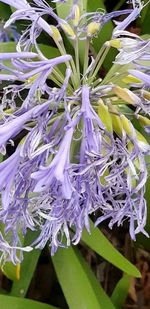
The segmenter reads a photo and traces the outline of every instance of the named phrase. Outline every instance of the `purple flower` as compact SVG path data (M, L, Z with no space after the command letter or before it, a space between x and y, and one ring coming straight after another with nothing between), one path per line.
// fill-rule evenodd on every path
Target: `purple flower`
M9 120L0 126L0 146L4 145L5 143L13 137L17 135L22 129L25 123L35 118L46 110L48 110L49 105L49 101L45 103L35 107L34 108L19 116L14 119Z
M69 199L70 199L72 194L72 189L73 191L69 177L69 170L70 152L70 148L73 134L73 130L71 127L71 129L67 131L62 142L58 152L48 167L43 167L41 166L39 171L32 174L31 177L37 180L37 183L34 190L36 192L40 192L54 186L58 186L58 188L61 184L64 198ZM58 185L57 184L58 181Z
M0 163L0 170L1 176L0 185L0 189L2 193L2 203L4 210L6 210L8 206L10 201L10 197L11 191L12 186L15 175L18 170L18 166L20 161L20 151L19 147L13 155L12 155L7 159L4 162ZM6 189L3 191L4 187Z

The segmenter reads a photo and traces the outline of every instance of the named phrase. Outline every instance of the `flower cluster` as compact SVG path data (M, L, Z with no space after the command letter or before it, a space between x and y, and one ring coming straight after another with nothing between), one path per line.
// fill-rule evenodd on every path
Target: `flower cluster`
M45 0L35 0L30 4L25 0L1 0L17 9L5 24L5 28L9 27L17 20L28 20L27 27L18 40L15 53L0 53L1 82L5 82L0 107L1 116L0 121L0 150L5 159L0 164L0 182L1 200L0 219L4 232L0 234L1 261L10 260L17 264L22 258L22 251L30 251L33 247L42 249L48 241L53 255L59 246L67 246L71 244L77 244L80 240L84 227L90 232L89 214L95 213L96 225L108 218L110 229L114 224L121 225L125 220L129 220L130 234L133 240L139 231L147 235L144 229L146 222L146 202L144 196L148 173L145 158L150 152L150 147L146 139L136 128L136 121L145 129L147 135L150 131L150 109L149 105L150 95L149 88L150 81L148 64L150 59L150 40L145 40L134 34L126 31L127 26L138 17L143 6L140 1L132 1L132 9L110 13L106 13L102 10L90 13L83 12L82 1L74 0L67 19L61 19ZM104 44L95 58L89 56L93 38L98 35L106 22L124 14L124 20L116 23L111 39ZM57 50L57 56L48 59L37 40L43 31L53 40ZM102 80L99 71L111 47L119 50L112 68ZM22 240L28 230L38 231L38 236L29 247L24 247ZM18 145L10 157L6 157L8 144L14 145L15 139ZM72 54L66 51L64 36L68 38L73 48ZM54 22L50 26L43 17L47 15ZM59 6L66 5L65 1L53 1Z

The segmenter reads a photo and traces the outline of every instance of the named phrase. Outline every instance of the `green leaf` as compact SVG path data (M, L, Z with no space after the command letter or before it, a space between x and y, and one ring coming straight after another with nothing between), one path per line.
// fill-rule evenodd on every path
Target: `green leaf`
M8 5L1 2L0 5L0 15L1 19L7 20L7 18L8 20L12 12L10 6L8 6Z
M1 42L0 45L0 53L7 53L16 52L16 43L14 42ZM10 60L6 60L2 62L4 63L4 64L9 67L12 67L12 65ZM4 74L7 73L5 74L9 74L9 71L5 70L1 70L3 71L0 73Z
M128 294L128 289L129 291L131 277L127 275L124 275L119 281L116 286L112 294L111 299L117 309L121 309L125 301Z
M0 53L5 53L8 52L6 53L11 52L15 52L16 50L16 43L14 42L1 42L0 47Z
M39 47L41 51L44 55L46 57L49 59L54 58L60 56L60 53L58 49L54 47L48 45L42 44L38 44ZM14 42L4 42L0 44L0 51L1 53L16 52L16 43ZM7 60L3 62L5 63L4 64L9 67L12 67L12 65L11 61ZM64 64L60 64L59 66L62 73L66 72L65 71L65 66ZM6 73L8 74L10 72L5 70L2 71L3 74ZM33 51L35 51L36 53L36 51L33 47Z
M14 264L10 262L6 262L1 268L0 266L1 271L3 272L6 277L13 281L19 279L20 264L14 265ZM2 235L5 235L5 231L4 233L5 227L4 225L1 221L0 226L0 233L1 231ZM2 160L0 160L1 163ZM1 159L1 155L0 158ZM1 295L1 291L0 293Z
M148 178L146 185L145 200L146 198L147 206L147 220L145 229L150 235L150 194L149 196L150 192L150 178ZM144 235L141 233L137 235L136 246L143 245L141 246L148 250L150 249L150 238L148 238ZM149 162L149 157L147 159Z
M60 284L64 294L67 302L70 309L101 309L101 307L89 280L85 271L75 250L71 247L67 248L59 248L58 250L52 258L52 261Z
M123 271L131 276L133 276L138 278L142 277L138 269L122 255L114 247L103 234L98 228L94 228L93 222L91 220L91 235L89 235L85 228L82 234L82 238L83 242L105 259L112 264Z
M22 299L15 297L8 296L2 295L0 295L0 303L1 309L28 309L26 308L33 309L59 309L55 307L50 305L35 301L27 299Z
M58 49L54 47L42 44L39 44L39 47L43 53L46 57L52 59L50 58L54 58L61 55L60 54L60 53ZM0 45L0 53L4 53L15 52L16 50L16 43L14 42L2 42Z
M58 49L52 46L47 45L43 44L38 44L39 47L42 52L45 56L46 57L49 59L54 58L60 56L60 53Z
M6 262L2 269L2 271L6 277L13 281L19 280L20 274L20 265L21 264L15 265L10 262Z
M121 7L125 2L124 0L117 1L117 4L114 6L113 11L119 10Z
M74 248L75 252L79 259L83 269L84 269L93 289L98 300L101 308L104 309L115 309L115 308L109 297L105 292L103 288L101 286L100 281L99 283L93 272L77 248Z
M150 4L148 4L148 6L147 4L143 10L142 9L141 15L141 19L139 19L140 26L142 31L142 34L145 34L150 33L149 21L150 19ZM144 0L145 4L149 1L145 0Z
M16 281L13 282L12 288L10 294L11 296L24 297L25 297L26 294L30 285L30 283L33 277L34 272L36 268L41 251L36 249L35 249L30 252L24 253L24 259L21 265L20 280ZM24 246L26 246L33 242L33 241L36 237L36 233L29 230L25 238Z

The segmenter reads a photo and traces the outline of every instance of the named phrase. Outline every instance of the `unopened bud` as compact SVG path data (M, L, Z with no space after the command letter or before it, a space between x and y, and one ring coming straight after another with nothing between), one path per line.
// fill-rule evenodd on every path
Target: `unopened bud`
M150 119L146 117L139 115L137 117L139 121L139 123L143 126L150 126Z
M141 80L131 75L128 75L122 79L123 82L127 84L132 83L141 83Z
M121 43L119 39L113 39L109 41L109 46L116 48L120 48L121 47Z
M143 97L147 100L150 101L150 92L144 90L142 93L143 93Z
M92 22L88 25L87 30L87 36L90 37L95 36L93 35L97 34L98 30L99 32L100 27L100 23L94 22Z
M113 107L110 103L109 107L110 115L111 115L112 125L114 132L120 136L122 136L123 127L121 119L119 113L118 115L118 110L114 105Z
M108 110L108 106L107 106L104 104L102 99L101 98L98 102L99 106L98 107L98 115L108 131L111 132L113 132L112 121L110 114Z
M126 88L122 88L118 86L116 86L112 88L112 90L118 97L122 99L129 104L135 104L137 102L138 98L135 94L128 89Z
M146 152L150 150L150 148L149 144L145 138L140 132L136 130L136 135L138 143L139 148L144 152Z
M52 25L50 27L52 31L53 35L53 37L54 41L58 42L62 41L62 38L60 33L57 27L56 27Z
M123 128L128 135L131 136L133 135L133 128L130 121L126 116L122 115L120 116L123 126Z
M66 34L72 39L74 40L75 38L76 37L74 32L70 25L66 22L63 21L60 25L61 25L61 27Z
M74 15L73 24L76 28L77 27L79 22L80 16L80 9L78 5L75 5L74 8Z

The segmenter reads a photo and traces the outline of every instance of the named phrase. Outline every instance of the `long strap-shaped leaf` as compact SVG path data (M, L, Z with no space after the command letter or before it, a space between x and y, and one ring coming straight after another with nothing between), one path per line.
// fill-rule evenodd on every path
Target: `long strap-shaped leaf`
M101 286L100 281L99 283L93 272L83 257L77 249L78 248L75 248L75 252L78 257L83 268L86 273L87 276L90 281L90 282L98 300L102 309L115 309L114 305L111 301L109 297L105 292L103 288Z
M59 309L55 307L50 305L28 299L22 299L15 297L8 296L2 295L0 295L0 305L1 309L28 309L26 308L33 309Z
M41 251L36 249L35 249L30 252L25 253L23 262L21 264L20 280L16 281L13 282L12 288L10 294L11 296L24 297L25 297L27 292L30 285L31 280L33 277L34 272L36 268L37 264ZM25 239L25 245L32 243L36 236L36 233L29 231Z
M59 282L61 286L67 302L70 309L102 309L98 298L97 298L95 290L94 290L81 261L74 248L70 246L68 249L60 248L58 250L52 259L56 272Z
M84 230L82 236L82 238L83 242L89 246L90 248L96 252L105 259L115 266L131 276L137 277L141 277L141 275L138 269L132 264L122 255L118 252L103 234L98 228L94 228L93 222L91 220L91 235L86 232L88 231Z
M131 277L127 275L124 275L118 282L112 294L111 299L114 304L116 308L117 309L121 309L124 304L126 298L128 294L128 289L129 291Z

